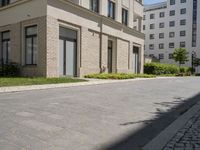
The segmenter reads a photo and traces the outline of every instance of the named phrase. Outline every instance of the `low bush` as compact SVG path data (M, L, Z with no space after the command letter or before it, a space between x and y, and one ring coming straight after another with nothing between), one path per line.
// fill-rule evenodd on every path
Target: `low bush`
M0 66L0 76L19 76L20 70L20 68L18 64L16 63L15 63L11 62L13 63L4 64Z
M175 65L169 64L153 63L148 63L144 65L144 73L149 74L159 75L176 74L182 73L187 74L189 74L190 70L188 67L181 67L179 71L179 67Z
M155 75L139 74L123 73L117 73L111 74L103 73L101 74L93 74L85 75L85 78L89 78L104 79L119 79L117 80L127 79L142 78L152 78L156 77Z

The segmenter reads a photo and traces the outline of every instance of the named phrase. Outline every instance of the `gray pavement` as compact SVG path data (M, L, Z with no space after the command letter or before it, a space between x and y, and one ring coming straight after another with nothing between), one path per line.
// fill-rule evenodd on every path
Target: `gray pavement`
M192 98L199 96L200 90L200 78L189 77L187 78L155 79L151 80L125 82L97 85L75 87L32 91L28 91L12 93L4 93L0 94L0 149L3 150L88 150L111 149L130 150L139 149L152 139L173 121L197 102L198 98Z

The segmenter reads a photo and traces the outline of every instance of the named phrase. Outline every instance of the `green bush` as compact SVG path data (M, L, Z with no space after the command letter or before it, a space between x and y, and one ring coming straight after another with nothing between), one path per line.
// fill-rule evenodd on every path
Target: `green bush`
M101 74L93 74L85 75L85 78L89 78L104 79L120 79L118 80L127 79L142 78L152 78L156 77L155 75L139 74L123 73L117 73L111 74L103 73Z
M1 65L0 70L0 76L19 76L20 70L19 65L16 63L11 62L11 63Z
M179 69L178 66L169 64L153 63L148 63L144 65L144 73L149 74L159 75L168 74L175 74L179 73Z

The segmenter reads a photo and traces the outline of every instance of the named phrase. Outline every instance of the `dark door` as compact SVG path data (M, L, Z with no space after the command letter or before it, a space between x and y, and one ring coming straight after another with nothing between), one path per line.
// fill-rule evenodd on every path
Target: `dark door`
M139 62L139 47L133 46L133 54L132 58L133 60L133 65L132 63L133 67L133 73L140 73Z
M108 73L112 73L112 62L113 48L113 42L109 40L108 43Z

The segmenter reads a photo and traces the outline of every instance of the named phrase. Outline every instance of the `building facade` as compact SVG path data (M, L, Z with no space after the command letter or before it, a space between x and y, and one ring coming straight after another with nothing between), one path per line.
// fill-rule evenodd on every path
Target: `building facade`
M143 73L144 35L141 31L143 12L142 0L2 0L0 10L0 42L1 51L0 55L3 63L15 62L21 65L21 74L24 76L41 76L50 77L67 76L80 77L86 74L103 72L114 73L126 72Z
M144 21L143 30L145 34L145 54L149 56L158 58L162 63L167 63L176 64L173 59L173 53L175 48L181 48L179 47L186 48L189 52L189 61L185 63L185 66L191 67L191 56L194 51L199 59L200 57L200 27L199 29L200 23L200 2L197 0L167 0L166 2L158 3L150 5L145 6L144 13Z

